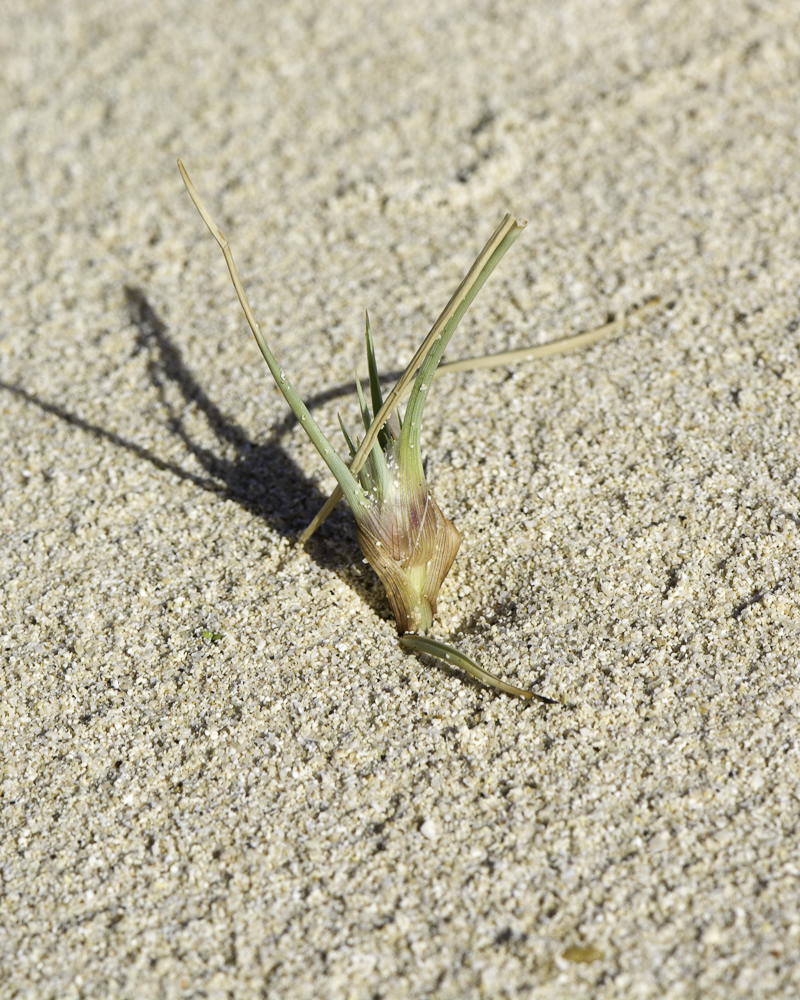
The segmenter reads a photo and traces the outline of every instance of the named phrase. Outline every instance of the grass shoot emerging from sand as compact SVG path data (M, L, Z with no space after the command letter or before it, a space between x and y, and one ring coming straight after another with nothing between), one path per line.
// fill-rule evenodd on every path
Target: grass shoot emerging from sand
M460 547L461 535L439 508L427 484L423 468L420 433L426 399L440 361L454 331L478 291L527 223L507 214L478 257L391 392L383 400L369 320L365 331L371 407L356 380L364 434L355 439L339 420L350 456L348 464L333 447L280 367L256 321L234 263L229 244L202 203L180 159L179 171L192 201L221 249L238 299L259 348L278 387L338 484L335 492L299 540L305 542L343 495L352 511L362 552L385 586L402 644L408 649L430 655L458 667L485 684L526 699L554 703L551 699L502 681L453 648L427 635L433 623L439 591ZM461 363L459 369L509 363L531 352ZM411 392L402 422L395 409L412 381Z

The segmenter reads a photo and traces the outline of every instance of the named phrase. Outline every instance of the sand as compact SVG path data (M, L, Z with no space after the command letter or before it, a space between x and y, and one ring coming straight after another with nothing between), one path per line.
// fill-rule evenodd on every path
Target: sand
M800 69L796 4L697 2L310 3L10 3L3 6L0 180L5 237L0 248L0 635L1 641L0 996L18 998L693 998L800 996L799 723ZM274 389L235 301L221 255L182 189L174 160L180 155L232 245L255 310L282 364L338 446L337 412L356 424L353 368L364 376L363 311L369 307L381 369L401 369L506 210L530 223L479 296L446 354L451 359L533 345L591 329L660 295L660 308L583 352L442 379L431 394L422 435L430 485L465 540L441 595L436 633L508 680L558 699L552 708L502 695L399 647L386 596L361 556L348 510L341 506L303 551L295 541L334 483Z

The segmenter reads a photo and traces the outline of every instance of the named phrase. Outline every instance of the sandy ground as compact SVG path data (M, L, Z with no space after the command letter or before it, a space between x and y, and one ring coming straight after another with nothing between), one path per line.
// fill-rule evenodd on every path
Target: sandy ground
M2 5L0 352L2 734L0 996L27 998L731 998L800 996L800 691L800 470L800 51L797 3L600 0L372 3L12 2ZM354 367L363 375L363 308L370 307L380 366L393 372L407 360L506 209L530 224L480 295L448 352L449 359L539 343L589 329L660 294L661 309L586 352L443 380L430 397L423 436L430 483L466 540L442 592L436 632L509 680L559 699L556 708L522 703L399 648L384 592L358 550L349 511L340 508L303 552L294 540L330 491L333 481L276 394L235 302L221 256L185 194L174 163L179 154L230 240L257 313L284 367L337 442L336 412L355 424Z

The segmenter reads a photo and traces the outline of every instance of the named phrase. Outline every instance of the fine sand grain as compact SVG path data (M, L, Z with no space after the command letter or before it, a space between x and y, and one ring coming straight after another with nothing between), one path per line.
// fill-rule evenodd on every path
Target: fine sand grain
M800 51L797 4L604 0L470 2L126 2L8 0L0 15L0 193L5 232L0 249L0 685L0 996L4 998L267 998L275 1000L794 998L800 995L800 548ZM303 552L294 541L334 485L319 458L289 418L246 329L220 255L185 193L174 162L179 155L229 240L265 334L322 425L338 442L336 412L357 423L352 368L364 375L363 310L369 307L381 369L401 369L506 210L530 223L475 302L447 353L450 359L538 344L597 326L659 294L662 308L583 352L440 380L430 396L423 438L432 488L466 539L442 592L436 633L506 679L560 700L556 708L522 703L400 649L383 590L359 553L349 512L340 507Z

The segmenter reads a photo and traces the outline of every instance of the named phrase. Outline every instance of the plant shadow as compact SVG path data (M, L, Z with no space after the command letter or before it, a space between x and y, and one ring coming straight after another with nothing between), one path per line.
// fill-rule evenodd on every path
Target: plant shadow
M295 540L328 498L300 469L281 446L281 438L296 425L292 413L275 423L264 441L253 441L242 427L226 416L206 393L169 336L167 328L141 289L129 286L125 290L129 318L136 331L137 348L147 353L148 375L157 393L169 430L179 439L211 478L200 485L236 503L265 522L282 536ZM382 616L391 619L390 609L378 579L368 565L361 569L361 555L351 514L341 505L306 545L307 552L321 567L336 572L360 596ZM189 405L201 413L220 446L216 449L199 443L188 430L183 414ZM307 403L310 409L347 392L344 386L321 393Z
M166 427L177 437L202 468L204 475L161 457L150 449L115 432L87 421L60 404L51 402L18 385L0 381L0 387L79 430L127 452L178 479L236 503L265 522L273 531L295 540L328 498L300 469L281 446L281 438L295 426L291 413L274 424L265 441L253 441L242 427L225 415L208 395L183 358L180 349L172 342L166 325L141 289L129 286L124 289L129 321L135 330L136 351L146 353L148 375L156 391ZM340 505L306 545L306 550L318 565L339 575L380 617L392 620L391 610L380 582L371 567L363 565L351 514ZM199 411L218 444L217 448L198 441L187 426L187 417L191 412L193 424ZM346 395L349 389L343 386L321 392L307 403L310 409L336 397Z

